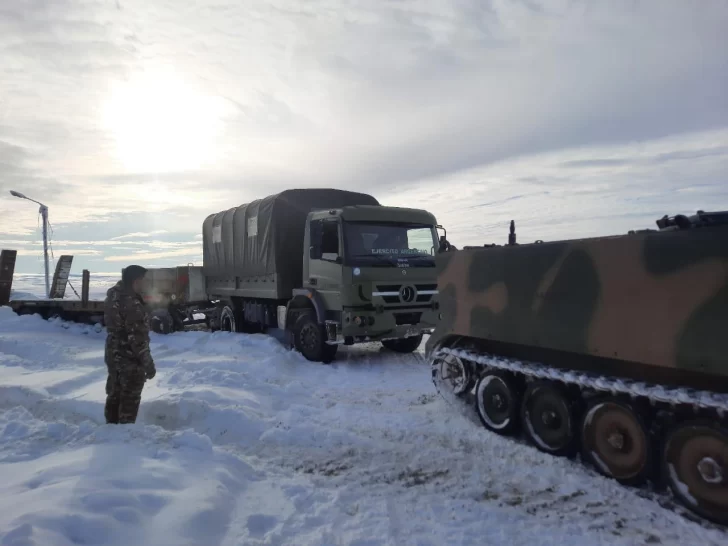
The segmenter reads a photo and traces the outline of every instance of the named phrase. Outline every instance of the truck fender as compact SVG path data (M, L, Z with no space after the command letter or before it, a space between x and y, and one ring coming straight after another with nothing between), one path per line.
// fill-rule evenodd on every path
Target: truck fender
M300 298L305 298L314 307L316 314L318 323L323 325L325 318L325 307L321 295L314 289L294 289L292 293L294 297L286 304L286 317L290 309L300 308L303 306L296 303L296 300L300 301Z

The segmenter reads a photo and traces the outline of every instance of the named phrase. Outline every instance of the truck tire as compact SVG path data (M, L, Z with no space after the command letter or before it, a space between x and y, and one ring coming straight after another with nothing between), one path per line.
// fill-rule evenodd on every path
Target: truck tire
M235 333L241 333L238 324L237 317L235 311L231 305L224 305L220 311L219 320L219 327L221 331L227 331Z
M317 322L315 314L311 313L303 313L296 321L293 330L293 339L295 348L309 361L328 363L332 362L338 349L338 345L331 345L326 343L327 336L324 326Z
M173 319L167 311L159 311L152 314L150 321L151 330L156 333L161 334L169 334L175 331Z
M424 335L420 334L421 335L404 338L383 340L382 345L386 348L393 351L401 353L412 353L419 347L422 341Z

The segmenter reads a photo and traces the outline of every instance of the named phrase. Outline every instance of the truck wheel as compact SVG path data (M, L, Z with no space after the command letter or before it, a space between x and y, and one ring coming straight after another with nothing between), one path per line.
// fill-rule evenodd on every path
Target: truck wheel
M150 325L153 332L160 334L168 334L174 332L174 325L173 320L169 313L165 312L158 312L153 314L150 321Z
M220 313L219 320L219 326L221 331L224 331L236 333L239 332L237 325L236 315L234 309L229 305L225 305L222 309Z
M383 340L382 345L386 348L393 351L401 353L412 353L419 347L422 341L424 335L420 334L421 335L404 338Z
M338 348L338 345L330 345L326 343L327 336L324 326L316 322L315 315L308 313L304 313L296 320L293 331L294 341L295 348L308 360L316 362L330 363L333 360Z

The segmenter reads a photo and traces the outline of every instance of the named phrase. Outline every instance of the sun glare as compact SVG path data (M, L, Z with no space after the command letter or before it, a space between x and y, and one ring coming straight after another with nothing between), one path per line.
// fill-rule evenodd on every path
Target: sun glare
M223 101L217 97L197 93L180 78L169 74L148 74L128 82L119 82L114 86L103 111L104 123L115 139L118 158L129 172L159 172L181 171L199 168L215 160L215 152L223 127Z

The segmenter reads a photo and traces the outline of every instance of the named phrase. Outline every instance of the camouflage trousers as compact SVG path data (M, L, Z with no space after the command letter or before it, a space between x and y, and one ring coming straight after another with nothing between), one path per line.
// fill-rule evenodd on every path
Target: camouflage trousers
M139 366L131 366L118 369L110 368L106 384L106 401L104 413L107 423L120 424L135 423L140 405L142 391L145 383L145 375L143 369Z

